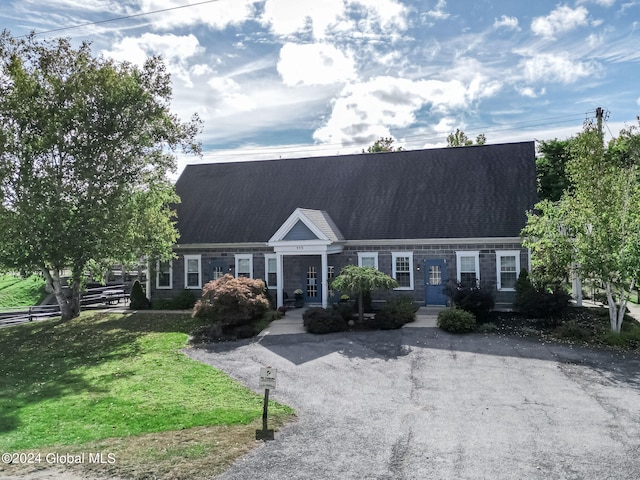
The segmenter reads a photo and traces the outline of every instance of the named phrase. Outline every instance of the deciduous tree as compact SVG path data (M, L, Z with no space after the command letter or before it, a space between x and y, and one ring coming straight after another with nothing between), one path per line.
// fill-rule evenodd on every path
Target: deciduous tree
M582 278L592 278L600 281L604 287L608 303L611 331L620 332L629 294L640 275L640 183L639 179L640 151L640 131L638 127L625 128L605 149L601 133L594 126L587 126L584 131L573 140L570 148L571 158L566 164L567 174L572 186L557 203L545 201L538 205L540 215L530 215L528 223L523 232L525 243L532 250L534 266L545 268L568 268L572 262Z
M353 295L358 295L359 299L358 306L359 321L363 321L364 317L363 299L364 293L377 289L386 289L397 288L399 285L395 279L372 267L361 267L354 265L348 265L343 268L338 276L332 281L332 288Z
M473 140L469 139L465 132L459 129L455 129L457 130L448 135L447 140L447 147L453 147L470 146L474 145ZM486 142L486 137L484 133L477 135L475 145L484 145Z
M566 165L570 158L570 152L571 140L560 140L554 139L540 142L538 150L541 155L536 159L536 165L538 184L538 193L540 200L549 200L553 202L560 200L564 192L570 188L570 182L565 170Z
M141 253L167 257L178 235L171 217L170 203L177 200L165 173L175 169L175 150L180 147L186 152L200 152L196 137L201 125L196 116L184 123L170 112L171 84L163 63L159 58L149 58L142 68L93 56L88 43L75 49L67 39L39 40L33 35L18 41L5 30L0 36L0 267L21 271L40 271L55 294L65 320L78 315L82 282L88 263L115 260L125 261ZM65 269L71 272L68 281L70 294L65 294L62 276Z
M395 140L391 137L382 137L375 141L373 145L369 146L366 151L364 149L363 153L375 153L388 152L401 151L404 149L401 147L394 147L393 144Z

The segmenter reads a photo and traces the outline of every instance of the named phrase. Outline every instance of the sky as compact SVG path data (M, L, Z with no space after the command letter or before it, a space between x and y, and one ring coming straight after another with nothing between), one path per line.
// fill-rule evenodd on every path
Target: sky
M488 144L535 140L566 139L580 132L585 121L593 120L597 106L606 110L605 135L616 136L620 129L635 123L640 111L640 0L517 1L513 0L262 0L0 0L0 25L16 37L35 31L44 37L69 36L74 43L89 41L95 54L141 65L148 56L161 54L171 74L173 89L172 111L186 121L196 112L203 121L203 157L178 157L178 175L187 163L291 158L358 153L381 137L393 137L396 145L408 150L446 146L447 135L460 128L472 139L484 132Z

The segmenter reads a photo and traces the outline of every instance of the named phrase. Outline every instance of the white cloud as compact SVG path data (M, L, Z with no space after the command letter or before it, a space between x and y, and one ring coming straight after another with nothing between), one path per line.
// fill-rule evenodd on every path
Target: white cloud
M517 92L522 96L530 98L538 98L539 96L543 96L546 92L546 88L542 88L539 92L537 92L531 87L516 87Z
M196 64L192 66L191 65L190 72L195 76L199 76L212 73L212 70L210 66L206 64Z
M636 103L639 107L640 105L640 98L639 96L636 100Z
M573 61L566 52L557 54L539 54L523 60L519 63L519 67L523 70L523 76L529 82L543 81L548 82L568 84L574 83L580 79L597 73L599 69L599 64L592 62Z
M230 25L239 25L255 16L255 8L251 0L220 1L201 4L196 4L191 0L140 0L140 12L151 12L172 9L168 11L153 14L150 18L152 27L157 30L165 30L177 27L201 24L207 25L212 28L221 30ZM174 8L176 7L187 7L185 8Z
M269 25L274 34L285 37L302 31L310 27L313 33L313 38L322 39L326 36L326 30L345 14L345 6L343 0L325 0L321 2L305 2L297 0L266 0L261 20L264 24Z
M560 5L547 16L533 18L531 25L531 29L534 34L545 37L554 37L556 34L566 32L588 24L588 10L582 6L573 9L565 5Z
M224 111L226 115L235 112L247 112L255 109L256 105L255 101L241 91L240 85L232 79L227 77L215 77L210 79L207 83L214 93L216 99L214 105L207 106L213 108L218 112Z
M445 20L451 15L445 11L446 5L446 0L439 0L434 10L430 10L425 14L429 17L433 18L437 20Z
M460 125L455 118L448 117L444 117L435 125L434 129L437 133L449 135L447 134L454 132L456 128L464 128L464 125Z
M575 3L578 4L578 5L591 2L599 5L605 7L610 7L614 5L616 1L617 0L579 0Z
M605 42L605 38L604 34L600 34L592 33L587 37L587 42L590 48L593 49L602 46Z
M289 86L304 85L325 85L344 82L354 79L356 75L354 61L332 45L324 44L299 44L287 43L281 48L277 69L284 83Z
M495 89L484 84L479 76L466 86L459 80L442 81L438 80L422 80L414 81L402 78L382 76L374 78L367 82L347 85L333 102L331 115L325 124L314 132L314 139L319 142L346 145L369 143L381 136L390 136L390 128L405 128L411 126L416 120L415 116L419 109L428 105L432 113L445 116L451 112L466 109L479 98L495 93ZM448 128L448 124L440 122L440 128Z
M509 17L503 14L500 19L495 18L493 26L496 29L501 28L505 28L511 30L520 30L519 26L519 22L517 17Z
M77 10L100 11L104 12L121 13L125 11L122 7L121 2L100 0L27 0L22 2L28 4L34 4L39 9L53 9L60 8Z
M263 14L260 19L263 24L269 26L274 34L285 38L303 32L309 31L315 40L323 40L335 33L346 33L352 35L357 32L365 35L375 32L394 33L407 28L407 8L396 0L324 0L320 2L305 2L298 0L266 0ZM364 15L357 25L348 13L351 9L364 11Z
M376 23L383 31L388 32L398 30L405 30L407 26L406 18L408 14L407 8L402 4L395 0L347 0L351 6L361 6L365 8L368 14L369 22L369 26L368 30L372 30Z
M172 34L161 35L146 33L139 37L125 37L113 44L112 50L103 50L101 53L118 61L126 61L141 66L149 56L161 55L165 61L168 69L171 74L183 80L190 87L191 83L186 60L203 51L197 38L193 35L179 36Z

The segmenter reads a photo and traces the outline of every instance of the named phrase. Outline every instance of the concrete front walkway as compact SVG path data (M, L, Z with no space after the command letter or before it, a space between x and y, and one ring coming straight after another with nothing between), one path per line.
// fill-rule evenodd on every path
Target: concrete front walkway
M274 321L258 335L260 337L268 335L280 335L305 333L302 316L306 308L299 308L287 311L285 316L280 319ZM406 325L402 328L435 328L437 325L437 313L445 307L429 307L421 306L416 313L416 321Z

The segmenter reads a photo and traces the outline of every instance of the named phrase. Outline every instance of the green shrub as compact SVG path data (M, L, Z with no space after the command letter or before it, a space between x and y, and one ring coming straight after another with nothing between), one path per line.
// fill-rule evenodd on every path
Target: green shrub
M465 333L474 331L476 324L475 316L471 313L459 308L449 308L442 310L438 313L437 322L438 327L451 333Z
M347 322L352 319L355 313L356 313L355 304L351 302L342 302L333 305L333 307L344 321Z
M640 348L640 326L635 323L628 325L625 329L623 324L623 328L620 334L610 331L604 334L602 338L605 343L614 346L619 346L634 349Z
M137 280L133 283L130 295L130 308L136 310L142 310L149 309L152 305L145 295L144 291L140 282Z
M227 274L217 280L209 282L202 289L202 299L198 301L194 307L193 316L210 320L219 323L225 329L256 323L269 308L269 303L265 295L265 285L263 281L243 277L237 278Z
M189 342L193 344L209 343L216 342L224 339L224 334L223 334L221 326L216 324L209 324L207 325L201 325L197 327L191 332Z
M416 318L416 312L418 308L413 302L412 298L408 296L400 296L389 300L375 316L374 321L375 326L383 330L397 329L408 323L414 322Z
M497 331L497 327L495 323L494 323L488 322L490 323L485 323L478 325L477 330L480 333L493 333Z
M495 304L495 300L493 291L484 287L480 288L476 287L467 287L454 283L449 283L446 288L446 292L455 307L466 311L472 313L478 322L488 321L489 315Z
M196 298L193 291L185 289L183 291L170 298L161 298L153 301L153 309L160 310L184 310L193 309L196 301Z
M305 328L308 333L313 333L320 334L343 331L347 329L347 324L335 309L326 309L318 307L311 307L306 310L303 315L303 323Z
M558 285L553 285L549 287L542 285L536 285L532 283L526 269L522 269L515 288L516 294L514 305L514 309L532 318L549 319L556 321L565 314L569 304L570 296L562 286Z
M556 335L562 338L578 340L579 341L586 340L591 337L591 333L588 329L581 326L574 320L564 321L560 326L558 326L555 331Z

